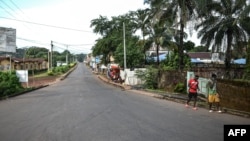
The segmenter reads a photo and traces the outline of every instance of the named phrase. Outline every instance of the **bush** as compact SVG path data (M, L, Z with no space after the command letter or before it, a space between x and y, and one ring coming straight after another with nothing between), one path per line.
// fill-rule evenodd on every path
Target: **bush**
M182 83L177 83L177 84L174 89L174 92L183 93L186 91L185 85Z
M54 73L52 71L48 71L47 74L50 76L54 76Z
M14 93L16 93L23 90L24 89L19 81L19 79L16 75L15 71L10 72L12 73L6 72L0 72L0 97L2 97L10 95Z
M72 65L65 65L67 66L62 66L54 67L52 70L53 75L59 75L67 72L71 67L70 66ZM73 64L72 66L74 66Z
M145 88L152 89L157 89L157 76L158 70L152 66L151 66L147 68L146 71L137 70L135 74L135 75L143 81L144 81L143 87L144 86Z

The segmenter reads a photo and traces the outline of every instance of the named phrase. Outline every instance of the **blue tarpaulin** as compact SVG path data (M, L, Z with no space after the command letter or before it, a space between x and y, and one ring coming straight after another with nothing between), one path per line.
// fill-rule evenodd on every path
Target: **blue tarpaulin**
M166 55L168 54L162 54L160 55L159 56L159 61L165 60L166 59ZM157 57L154 57L154 60L157 61Z
M233 61L235 65L236 64L246 64L246 59L244 58L239 58L241 59L237 59Z
M168 54L160 54L159 57L159 61L162 61L166 59L166 55ZM148 57L147 60L151 60L155 62L157 61L157 57L156 56L154 57Z
M202 61L194 58L191 58L191 63L204 63Z

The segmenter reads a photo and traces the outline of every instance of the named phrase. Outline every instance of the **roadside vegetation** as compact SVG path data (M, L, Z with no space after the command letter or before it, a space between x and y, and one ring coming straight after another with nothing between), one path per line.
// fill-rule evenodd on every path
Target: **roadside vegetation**
M24 89L19 81L19 79L16 75L15 71L11 71L13 72L0 72L0 97L5 97L9 95L14 93L23 91Z
M138 74L145 82L145 87L152 88L156 88L159 81L160 74L160 70L184 72L188 70L191 66L191 59L185 54L188 52L205 52L218 53L225 57L224 61L225 75L224 79L233 79L229 73L232 67L231 64L231 59L246 58L247 62L242 80L249 80L250 66L249 55L250 42L249 38L250 32L250 4L248 0L162 0L144 0L145 4L148 8L131 11L122 15L116 16L109 18L104 15L101 15L90 22L94 33L101 35L92 49L92 56L101 56L101 63L106 65L111 62L110 57L113 56L116 63L124 68L124 46L126 47L127 68L136 68L143 67L149 69L143 74ZM197 46L191 41L186 41L188 36L197 31L198 38L201 39L201 46ZM159 48L165 48L171 52L165 61L160 61L159 56ZM146 53L152 46L156 49L156 61L149 57ZM176 84L175 91L184 91L183 84ZM137 33L141 33L140 37ZM126 41L124 45L124 40Z
M101 58L101 64L107 65L111 62L110 58L114 57L115 63L124 68L124 47L126 47L126 68L147 68L147 72L138 72L138 76L145 81L144 87L152 89L157 89L160 78L161 71L177 71L181 73L187 71L192 67L191 60L186 53L191 52L205 52L218 53L224 56L224 67L226 71L224 79L233 80L229 73L232 68L231 63L231 59L246 58L246 62L244 74L241 80L250 81L250 42L249 38L250 32L250 4L248 0L143 0L147 8L134 11L130 11L122 15L114 16L110 18L103 15L91 20L90 27L93 27L93 32L100 35L93 46L91 55ZM18 49L16 55L21 55L18 57L31 58L48 58L48 49L36 47L31 47L27 49ZM53 50L53 59L52 66L56 66L56 61L65 61L67 55L70 61L76 57L81 63L87 54L81 54L77 55L71 54L67 49L61 53ZM57 68L48 71L48 75L59 75L66 72L68 68L63 67ZM198 37L201 41L201 45L196 46L192 40L187 41L187 37L192 34L196 32ZM164 61L160 61L159 55L161 47L167 49L169 53ZM183 83L177 82L174 89L178 92L185 91L185 87ZM156 60L150 57L146 52L153 46L156 52Z
M31 87L27 88L24 88L19 81L19 79L17 76L15 71L10 71L12 72L0 72L0 99L2 98L6 98L12 95L13 95L27 91L34 89L36 89ZM75 62L70 64L69 65L56 67L53 68L52 71L41 71L34 73L35 74L30 76L32 77L37 77L35 78L41 77L54 76L58 76L62 75L66 73L77 64Z

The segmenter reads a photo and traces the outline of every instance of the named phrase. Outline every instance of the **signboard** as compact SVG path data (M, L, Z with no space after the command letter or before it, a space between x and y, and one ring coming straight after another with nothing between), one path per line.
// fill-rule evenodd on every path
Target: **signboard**
M0 51L5 52L11 52L15 53L16 51L16 29L10 28L8 28L0 27Z
M28 82L28 70L16 70L16 74L18 78L19 76L19 82Z
M214 62L218 62L219 60L219 53L212 53L212 58L210 59Z

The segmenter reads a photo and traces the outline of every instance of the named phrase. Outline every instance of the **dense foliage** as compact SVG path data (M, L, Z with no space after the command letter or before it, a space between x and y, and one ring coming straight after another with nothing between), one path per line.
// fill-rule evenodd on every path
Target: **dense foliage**
M111 17L111 20L104 16L100 16L100 17L91 21L91 26L94 32L101 35L97 42L93 47L93 56L102 55L103 57L101 63L105 64L110 63L110 58L111 56L115 58L115 62L122 66L124 65L124 47L127 47L126 61L129 67L153 65L158 69L157 76L155 77L160 77L159 70L173 70L184 71L189 70L192 65L191 62L191 58L185 53L190 52L206 52L217 53L221 54L220 58L224 58L225 70L230 71L231 67L231 59L236 59L242 57L247 58L248 65L245 74L245 79L249 79L249 53L246 53L247 45L249 38L250 31L249 25L250 3L245 0L235 1L237 0L200 0L194 1L188 0L144 0L144 4L150 7L143 9L139 9L136 11L130 11L126 14L115 17ZM203 45L196 46L192 41L185 41L188 35L185 31L189 31L189 35L196 31ZM144 76L139 74L148 86L154 88L155 86L155 79L150 78L152 69L150 69ZM160 48L168 50L169 52L164 61L159 61ZM152 48L155 50L155 56L151 57L146 55L146 51ZM137 31L141 32L141 38L135 40L134 36ZM231 77L226 75L225 78L229 78ZM125 44L122 43L126 40ZM124 37L124 32L126 32ZM153 59L155 57L158 59Z
M134 74L144 82L143 85L144 88L155 89L157 89L158 85L157 87L158 81L157 83L158 79L157 77L158 75L158 69L153 66L149 66L145 71L141 70L136 70L136 74Z
M19 79L16 75L15 71L10 72L12 73L8 72L0 72L0 97L8 96L8 95L16 93L16 92L20 92L20 91L24 90L24 89L19 81Z
M19 78L17 76L15 71L9 72L1 72L0 70L0 98L4 97L8 97L8 96L28 90L33 89L31 88L24 88L19 81ZM76 63L72 63L66 66L61 66L53 68L53 70L48 72L48 75L61 75L66 73L72 68L76 65Z

